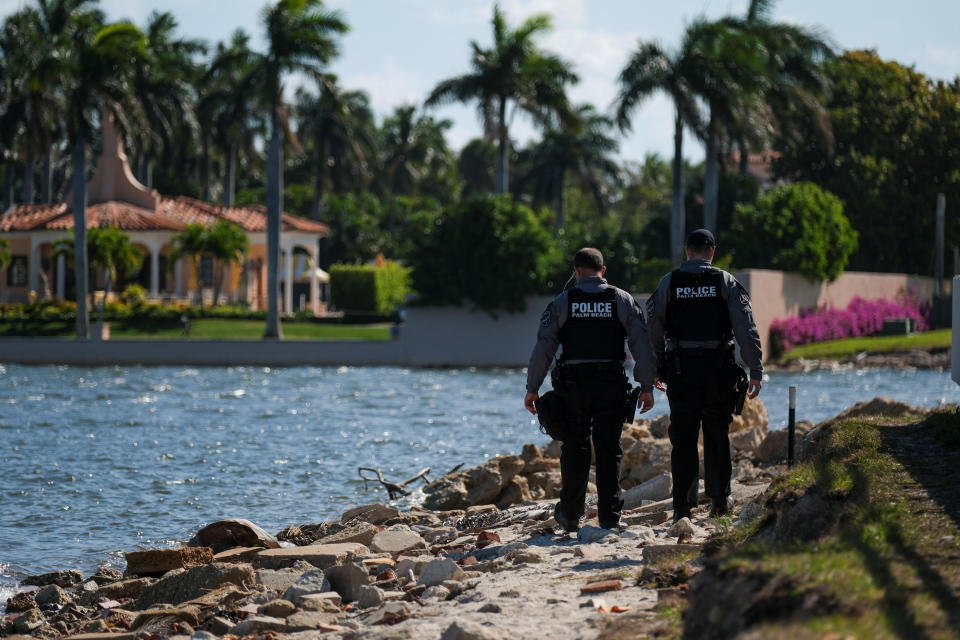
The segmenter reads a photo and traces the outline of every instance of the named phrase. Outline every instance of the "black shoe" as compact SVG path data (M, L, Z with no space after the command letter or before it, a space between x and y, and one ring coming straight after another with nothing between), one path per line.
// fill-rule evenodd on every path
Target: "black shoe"
M709 515L716 518L722 517L730 513L734 506L734 500L731 496L727 496L721 500L711 501L711 507Z
M675 509L673 515L672 521L675 523L685 518L691 518L691 509Z
M558 525L566 531L570 533L577 532L579 529L579 518L574 519L565 517L560 502L555 504L554 517Z
M599 521L600 528L613 530L614 529L621 529L621 522L619 518L615 520L608 520L610 521L603 520Z

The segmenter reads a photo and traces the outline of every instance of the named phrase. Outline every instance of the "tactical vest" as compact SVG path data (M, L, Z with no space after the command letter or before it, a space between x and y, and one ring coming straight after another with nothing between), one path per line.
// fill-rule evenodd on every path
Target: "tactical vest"
M564 360L624 361L624 347L625 331L617 316L617 297L615 288L611 287L597 293L588 293L576 288L568 291L568 310L567 319L560 332Z
M719 269L709 267L697 273L676 270L671 273L669 295L666 310L666 336L675 341L716 341L724 343L732 338L732 330L726 301L722 298L723 274Z

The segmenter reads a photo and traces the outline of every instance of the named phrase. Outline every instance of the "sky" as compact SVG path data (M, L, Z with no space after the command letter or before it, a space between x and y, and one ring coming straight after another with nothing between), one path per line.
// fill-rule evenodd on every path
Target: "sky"
M469 71L470 40L490 46L493 0L326 0L327 7L340 11L352 30L341 41L341 55L329 65L345 89L365 89L380 119L401 104L419 104L439 81ZM581 81L568 91L574 103L588 102L607 112L616 96L616 78L639 40L655 40L665 47L677 46L684 26L700 16L743 15L749 0L500 0L500 4L512 27L536 12L551 14L554 29L539 40L541 46L571 62ZM875 48L881 57L909 65L935 79L954 79L960 72L960 43L955 33L960 21L960 0L781 0L775 4L774 20L821 28L839 49ZM254 36L254 47L264 45L259 15L267 0L100 0L110 20L129 19L142 26L152 10L171 11L179 21L182 34L215 44L240 27ZM634 111L632 132L621 136L621 159L640 162L650 152L668 159L672 154L672 108L665 96L653 96ZM454 121L447 140L458 149L481 131L474 105L452 105L430 110L433 115ZM520 114L511 124L511 136L521 144L538 136L535 127ZM702 144L688 135L683 155L695 163L703 158ZM0 0L0 15L5 15L34 0Z

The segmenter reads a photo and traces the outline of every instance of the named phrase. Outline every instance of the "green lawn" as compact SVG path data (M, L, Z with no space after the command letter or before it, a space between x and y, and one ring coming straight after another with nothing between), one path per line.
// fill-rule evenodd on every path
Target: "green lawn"
M847 357L862 352L871 353L884 353L922 349L946 349L951 347L951 329L944 329L903 336L886 336L854 338L822 342L799 346L789 351L781 358L781 363L802 358L807 359L822 359Z
M258 339L263 336L265 321L205 318L191 320L189 336L184 336L180 326L162 326L153 328L132 326L126 326L118 322L111 323L111 334L112 338L138 339ZM343 340L390 340L390 324L362 325L323 324L308 322L289 322L282 325L284 337L288 339ZM31 327L28 335L41 336L73 336L74 327L61 322L54 322ZM0 323L0 336L24 335L23 330L8 323ZM91 329L96 325L92 323Z

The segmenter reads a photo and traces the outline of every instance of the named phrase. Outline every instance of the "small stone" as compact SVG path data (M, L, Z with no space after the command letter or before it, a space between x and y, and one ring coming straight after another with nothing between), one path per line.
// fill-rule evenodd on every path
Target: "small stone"
M200 608L196 606L187 606L158 608L139 611L131 626L131 630L146 635L150 634L173 635L177 633L177 625L185 624L190 626L189 636L193 633L192 628L199 624Z
M689 518L684 517L672 525L668 531L668 535L675 537L680 536L684 534L695 535L698 531L691 522Z
M218 636L208 631L204 631L195 631L190 640L217 640Z
M266 548L263 547L237 547L218 553L214 554L214 562L223 562L248 563L252 562L258 553Z
M478 535L476 547L481 548L485 547L495 542L497 543L501 542L501 538L497 533L490 531L483 531Z
M606 580L590 583L581 588L581 594L588 594L599 593L616 590L621 590L623 587L621 580Z
M492 640L499 639L501 636L493 631L477 624L464 621L455 621L445 630L441 636L440 640Z
M33 592L27 592L26 591L17 593L6 601L6 613L15 613L28 611L37 607L33 597Z
M50 605L59 607L70 603L73 601L69 594L60 587L55 584L50 584L39 591L34 595L34 599L40 606Z
M455 527L437 527L421 533L421 535L429 544L444 544L452 542L458 537L459 533Z
M25 586L33 586L44 587L50 585L55 585L66 590L80 585L83 581L83 576L80 571L72 570L65 570L63 571L58 571L26 577L20 583Z
M467 556L461 559L458 563L463 567L468 567L473 566L479 564L479 562L476 557L471 555L472 556Z
M387 553L394 555L415 548L426 548L426 541L418 534L409 530L386 530L380 532L375 535L370 545L370 549L375 552L382 553Z
M580 608L590 608L596 611L602 609L609 610L610 608L607 602L602 598L592 598L580 604Z
M425 599L432 599L445 600L450 594L450 590L441 585L435 585L427 588L424 592L422 596Z
M341 517L341 522L348 522L352 520L358 520L376 525L384 523L394 518L398 517L401 513L398 509L378 503L374 504L364 505L352 508L343 513Z
M516 564L532 564L544 562L544 558L540 553L533 551L528 551L518 550L507 555L506 558Z
M431 586L438 585L445 580L458 580L463 578L463 570L454 562L447 558L439 558L428 563L421 569L419 582L429 587Z
M333 544L354 542L369 546L374 538L379 532L379 528L372 524L365 522L356 522L337 532L318 539L315 544Z
M499 593L497 597L510 598L520 598L521 594L518 590L510 589L511 590L506 590Z
M214 563L213 550L208 547L187 547L179 549L158 549L125 553L128 575L145 576L159 576L171 570L189 568Z
M235 636L241 637L249 635L260 635L268 631L282 631L286 629L286 622L280 619L263 616L253 616L239 623L230 629L229 634Z
M574 556L590 560L596 559L605 555L604 548L597 544L593 543L589 543L577 547L574 552Z
M286 618L293 614L297 608L293 603L287 600L280 599L276 599L258 607L258 614L264 616L276 618Z
M218 637L225 635L232 629L235 623L221 616L214 616L207 620L203 625L204 631L207 631Z
M19 615L13 622L14 629L17 633L24 634L30 634L45 624L45 619L41 611L36 608L32 608Z
M372 613L366 620L368 625L390 625L398 623L408 618L410 613L409 607L405 604L401 602L388 602Z
M323 630L327 627L335 624L339 618L340 614L306 611L291 614L286 620L286 632L309 631L319 629Z
M332 589L341 595L344 602L353 602L359 598L361 587L369 583L369 575L367 570L358 564L351 562L329 568L326 572L326 577Z
M577 534L578 540L585 543L592 543L600 541L609 536L613 536L616 537L616 534L610 530L590 525L585 526L580 528Z
M385 595L384 590L376 586L370 585L365 585L360 587L358 601L359 608L369 608L381 606L385 600Z
M90 579L96 581L100 586L107 584L120 581L123 579L123 575L121 571L113 567L105 566L100 566Z
M326 578L325 574L322 570L316 569L302 574L284 591L283 598L299 606L302 598L307 595L330 590L330 585Z
M502 613L502 607L495 603L487 603L479 608L477 612L486 613Z
M332 612L339 611L342 600L341 596L335 592L331 591L329 592L308 594L301 597L298 603L300 607L307 611Z

